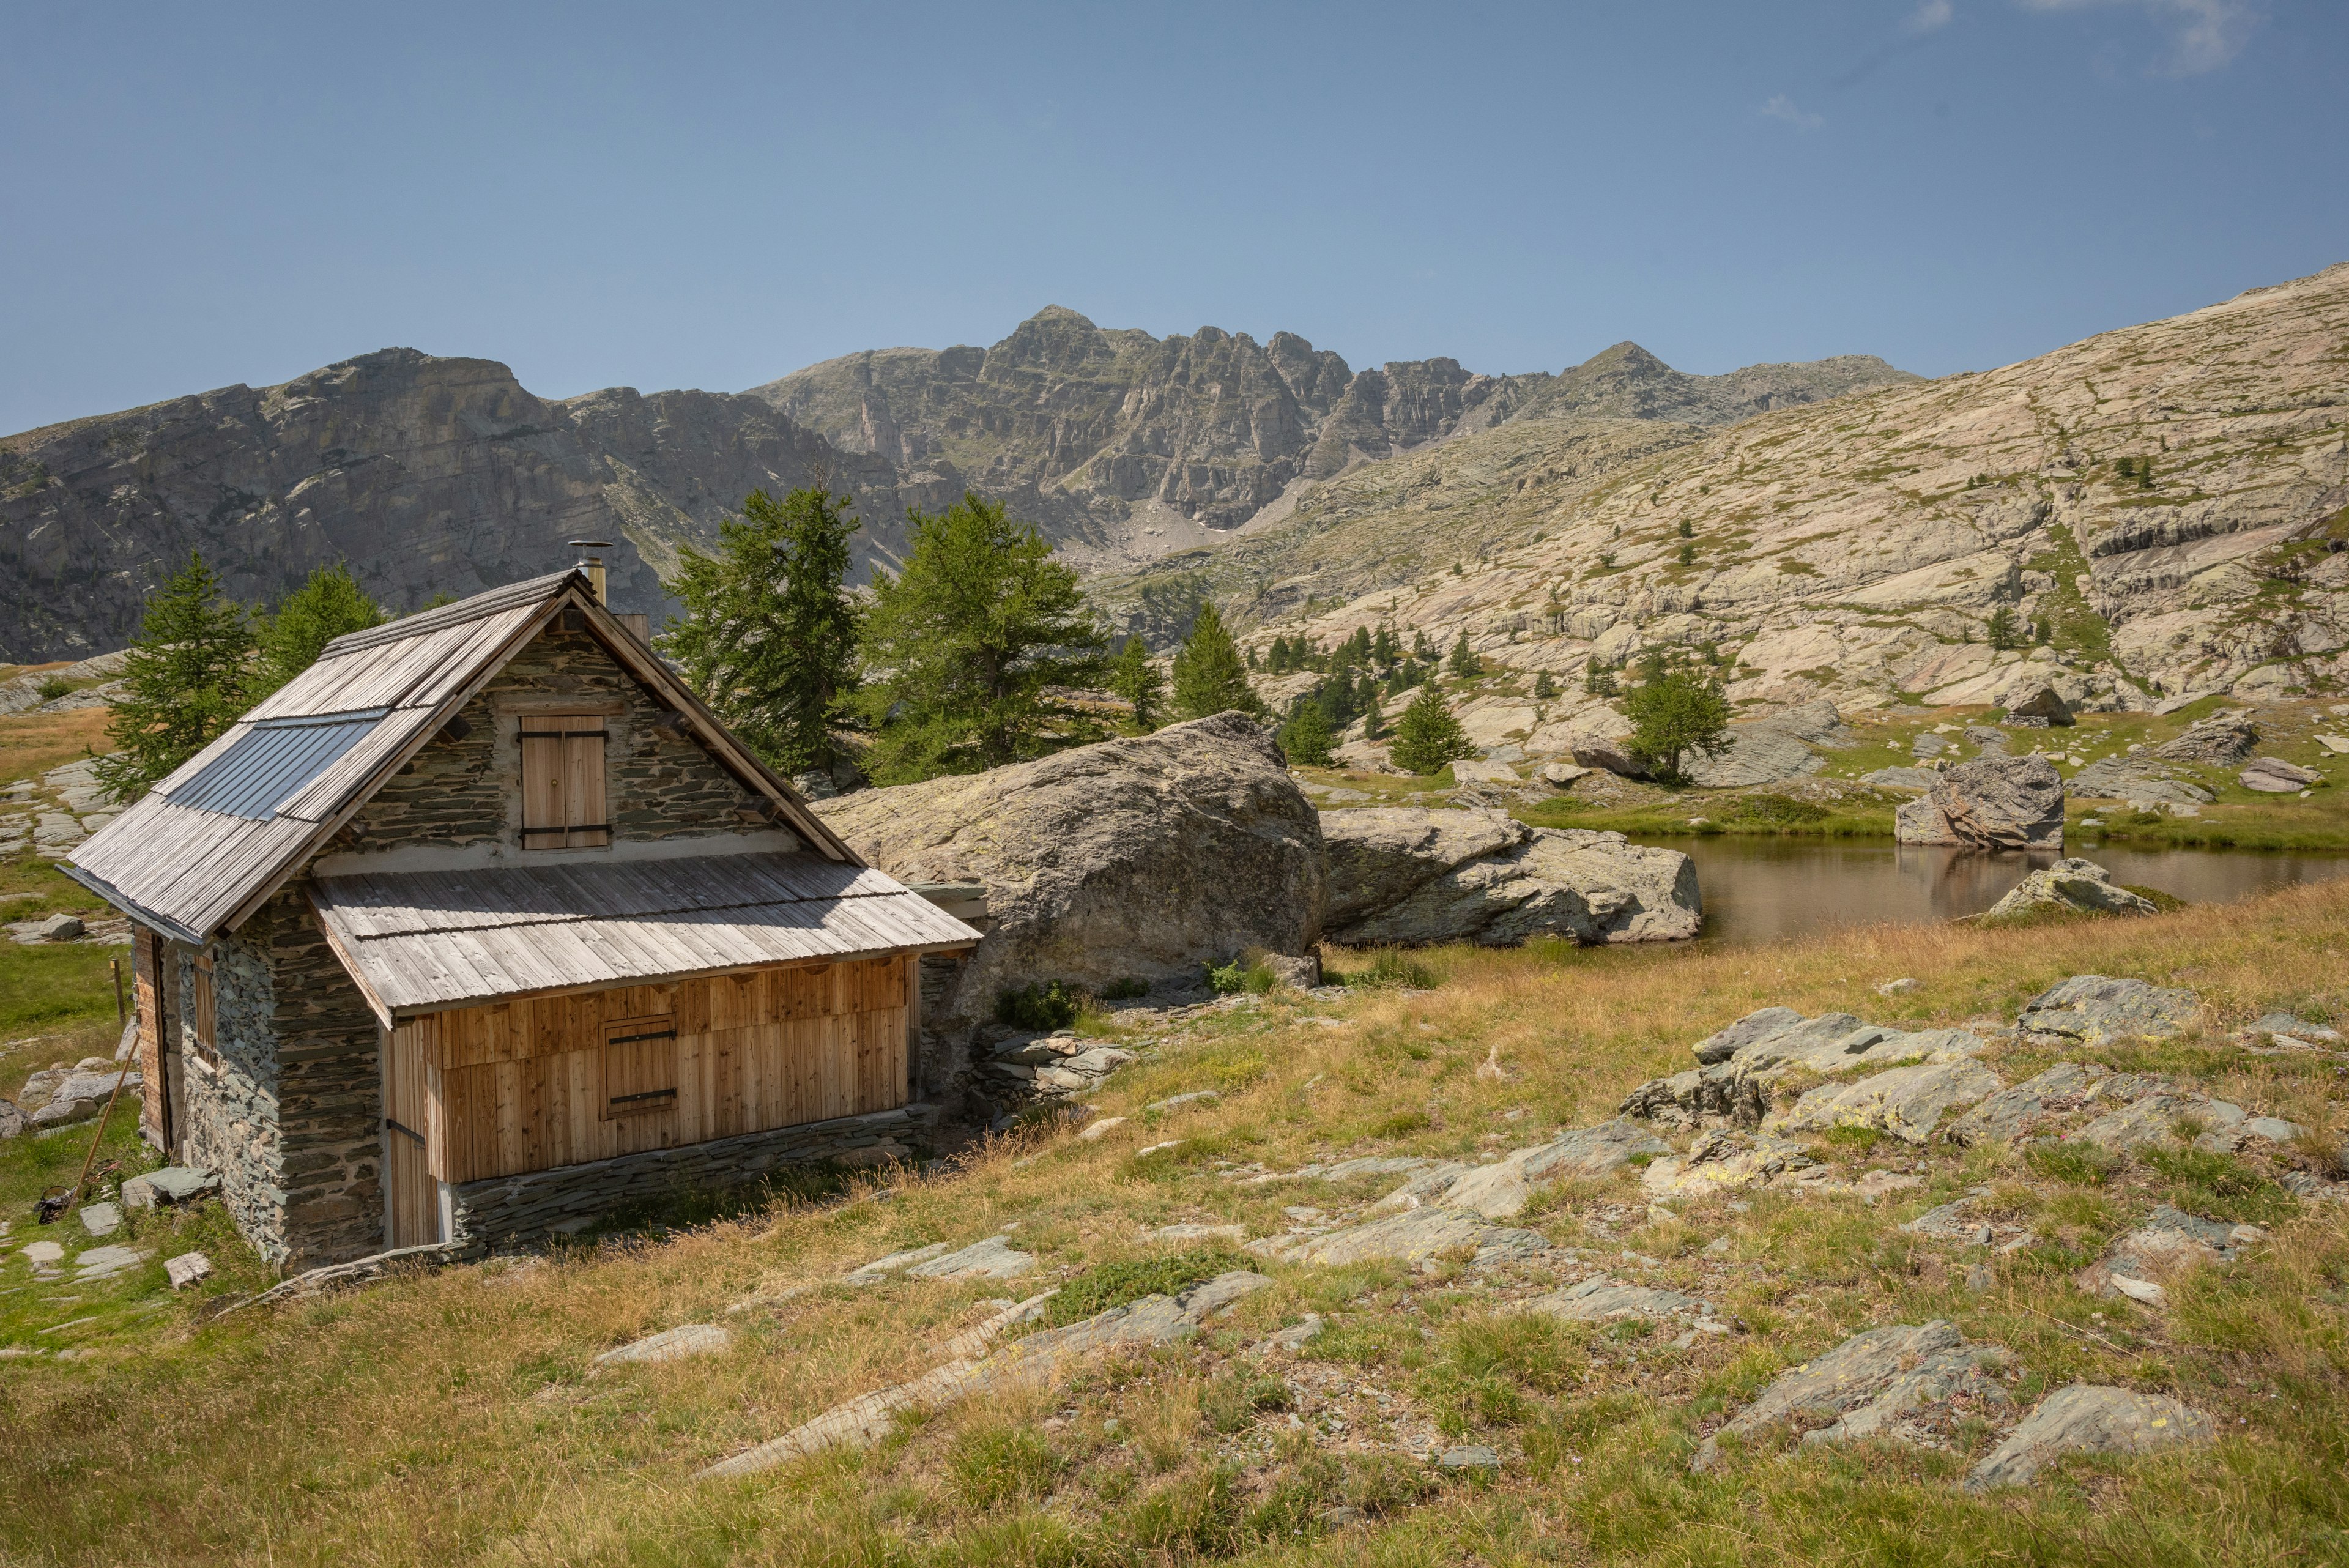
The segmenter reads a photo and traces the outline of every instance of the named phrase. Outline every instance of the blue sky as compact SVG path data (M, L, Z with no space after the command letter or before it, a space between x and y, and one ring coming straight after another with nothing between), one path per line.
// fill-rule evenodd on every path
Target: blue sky
M70 6L7 0L0 76L0 431L241 381L262 384L389 344L502 359L549 397L615 384L739 389L860 347L991 342L1047 302L1074 306L1106 326L1300 333L1356 365L1446 353L1482 371L1556 369L1629 337L1687 369L1870 351L1925 374L1988 367L2349 259L2349 8L2336 0L1672 0L1552 5L656 6Z

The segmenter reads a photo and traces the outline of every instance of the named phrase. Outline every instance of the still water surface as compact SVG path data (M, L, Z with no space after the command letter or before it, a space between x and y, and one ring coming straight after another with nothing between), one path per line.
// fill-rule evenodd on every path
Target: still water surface
M2057 852L1986 852L1868 842L1720 836L1657 840L1688 854L1695 863L1705 915L1704 937L1732 942L1768 941L1860 923L1941 921L1986 910L2026 875L2062 857ZM2117 883L2150 887L2193 903L2219 903L2292 885L2349 875L2349 854L2180 848L2151 850L2097 845L2073 850L2106 867Z

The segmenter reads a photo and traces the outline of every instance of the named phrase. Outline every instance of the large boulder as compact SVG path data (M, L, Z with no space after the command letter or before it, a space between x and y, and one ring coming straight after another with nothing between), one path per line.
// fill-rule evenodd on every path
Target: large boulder
M1328 936L1343 943L1417 945L1450 941L1513 946L1538 935L1566 936L1584 944L1686 939L1698 934L1701 908L1693 864L1679 851L1631 846L1619 834L1530 827L1497 812L1375 806L1323 813L1321 829L1329 861Z
M2064 841L2064 781L2044 756L2021 757L1984 756L1949 768L1939 776L1924 796L1903 805L1895 813L1896 837L1900 843L1994 848L2061 848Z
M2158 912L2154 902L2110 881L2110 874L2104 867L2082 858L2067 858L2030 874L1986 913L1984 919L1995 921L2042 912L2084 912L2122 915L2147 915Z
M2009 724L2026 726L2071 726L2074 722L2073 711L2064 698L2052 685L2027 681L2009 692L2002 701Z
M1826 761L1806 742L1831 743L1846 737L1839 712L1829 700L1820 699L1765 718L1731 726L1725 733L1729 748L1709 758L1701 754L1687 762L1684 768L1692 783L1706 787L1739 787L1779 783L1821 770Z
M984 883L988 931L941 1006L926 996L925 1025L947 1033L989 1016L1004 991L1053 979L1095 987L1127 978L1195 980L1205 961L1225 962L1248 948L1301 956L1319 937L1326 881L1319 816L1291 780L1269 735L1245 715L1229 711L1141 736L1073 749L1029 763L847 794L818 805L824 820L874 866L907 883Z
M2243 769L2238 775L2238 782L2243 787L2256 792L2272 794L2295 794L2323 782L2323 775L2314 771L2276 757L2260 757Z

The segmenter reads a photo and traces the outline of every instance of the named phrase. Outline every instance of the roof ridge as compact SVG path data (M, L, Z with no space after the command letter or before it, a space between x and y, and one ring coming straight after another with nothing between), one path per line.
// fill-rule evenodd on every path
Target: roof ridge
M334 639L321 650L320 659L336 658L471 621L535 600L553 597L568 580L576 577L584 590L588 580L574 568L566 567L561 571L498 587L462 599Z

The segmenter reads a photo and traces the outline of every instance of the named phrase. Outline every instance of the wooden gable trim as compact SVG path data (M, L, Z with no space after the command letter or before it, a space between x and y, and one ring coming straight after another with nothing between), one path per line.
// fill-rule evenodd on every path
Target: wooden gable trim
M589 632L624 670L667 699L688 718L703 744L743 783L775 803L784 821L828 859L859 867L866 864L812 811L790 784L737 741L710 710L595 598L585 577L574 571L528 619L486 657L474 675L433 710L431 719L407 745L390 755L222 923L224 930L235 930L267 903L393 777L526 646L542 635L555 616L567 608L583 610Z

